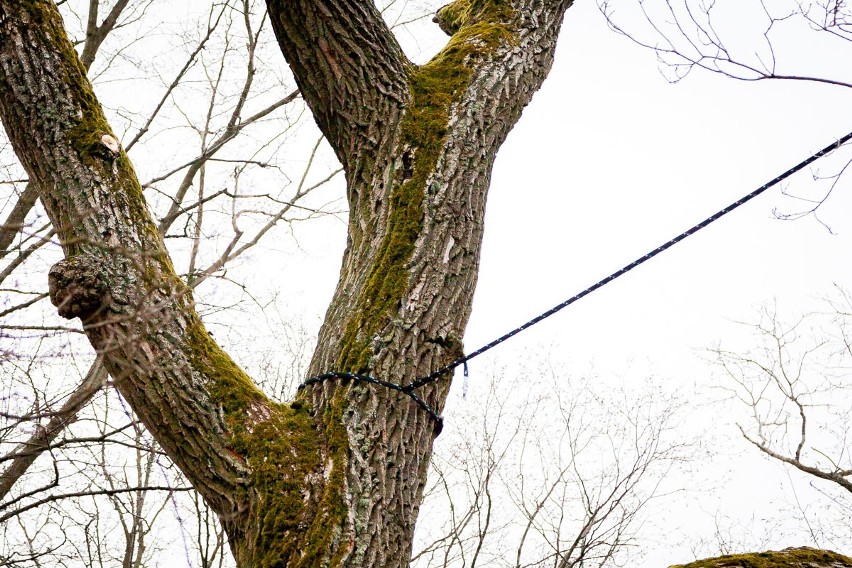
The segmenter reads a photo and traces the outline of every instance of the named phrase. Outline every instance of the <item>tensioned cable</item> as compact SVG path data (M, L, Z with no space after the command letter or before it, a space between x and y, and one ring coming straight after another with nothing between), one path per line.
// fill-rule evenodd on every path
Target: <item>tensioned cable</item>
M425 410L435 419L437 424L442 424L442 419L429 405L413 392L400 385L379 379L366 374L359 373L339 372L328 372L309 378L302 383L298 388L300 390L311 384L322 382L326 380L334 378L348 380L352 380L356 382L361 381L381 386L404 393L413 399L419 406Z
M357 381L363 381L387 387L406 394L431 415L436 422L436 429L439 433L442 426L442 418L418 396L412 391L437 380L457 367L486 352L514 336L551 316L644 263L760 195L770 188L831 152L852 139L852 131L835 142L827 146L755 190L703 220L645 255L640 257L568 299L476 350L455 360L424 377L418 378L404 386L380 380L368 375L353 373L327 373L307 379L299 388L333 378L351 379Z

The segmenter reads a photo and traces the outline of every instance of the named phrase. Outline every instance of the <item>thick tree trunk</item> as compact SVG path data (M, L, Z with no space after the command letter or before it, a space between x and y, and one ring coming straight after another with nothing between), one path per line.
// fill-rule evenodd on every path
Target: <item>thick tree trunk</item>
M290 406L270 402L211 339L195 314L191 293L175 274L162 241L148 213L133 168L106 121L53 3L48 0L0 0L0 112L5 128L60 237L67 258L50 272L51 298L65 318L80 317L90 341L134 411L221 518L239 566L406 566L435 428L431 416L402 394L372 385L328 381L305 388ZM371 2L269 2L276 33L308 103L346 170L351 211L349 238L338 287L324 323L311 371L362 371L403 384L459 356L476 278L486 193L495 152L548 72L567 0L554 2L461 0L440 12L441 25L453 35L447 47L430 63L419 68L407 61ZM446 378L419 393L436 409L442 408L448 387Z
M0 0L0 118L60 237L67 258L50 271L51 298L64 318L80 317L90 341L134 411L223 521L239 567L406 566L435 430L431 416L405 395L376 385L332 380L312 384L287 406L270 401L209 337L195 311L190 292L175 274L127 156L111 131L51 0ZM371 3L351 0L268 0L275 32L306 99L346 170L351 212L349 234L340 280L322 329L310 371L366 371L391 382L407 383L458 356L476 279L486 194L495 153L549 69L561 20L571 0L459 0L438 12L439 25L452 36L446 48L428 64L418 67L407 61ZM814 551L787 551L688 566L846 567L849 559ZM442 409L450 381L446 378L422 388L421 396L436 410Z
M548 72L562 16L570 2L459 1L443 9L439 15L452 35L448 46L429 63L418 67L407 61L372 4L358 0L268 0L274 30L307 103L346 169L350 210L349 238L336 292L328 310L310 370L312 374L334 371L368 372L387 381L404 385L460 356L477 276L486 196L495 153ZM365 383L346 385L331 381L311 386L310 398L313 408L339 407L349 445L343 479L347 518L343 521L344 547L337 549L344 566L406 566L435 431L432 417L402 393ZM450 376L418 392L437 411L444 405Z
M39 187L40 197L62 243L67 258L50 271L51 298L65 318L80 317L94 349L99 353L122 395L209 502L228 519L246 508L245 488L248 470L242 457L234 453L230 426L225 423L231 412L246 412L223 399L222 388L253 390L253 386L207 336L193 308L191 295L175 274L159 234L150 217L131 164L112 133L85 75L85 71L62 27L61 19L52 1L0 1L0 115L17 154L31 178Z

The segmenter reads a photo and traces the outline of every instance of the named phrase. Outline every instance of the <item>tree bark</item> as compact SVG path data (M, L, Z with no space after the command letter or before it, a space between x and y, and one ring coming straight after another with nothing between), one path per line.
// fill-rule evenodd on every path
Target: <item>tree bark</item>
M384 380L404 385L460 356L477 275L486 196L495 153L550 69L561 18L571 1L551 2L459 1L444 8L438 15L452 35L448 44L430 63L417 67L407 60L372 4L353 0L267 1L274 30L305 100L345 168L350 209L349 234L338 285L328 310L310 368L313 375L331 371L368 372ZM313 408L333 407L342 397L342 418L349 443L344 480L348 517L342 528L348 542L339 552L342 566L406 566L436 426L427 412L398 392L364 383L346 385L330 381L308 387ZM435 410L442 409L449 386L449 376L418 393Z
M121 393L160 444L221 518L239 566L406 566L435 429L431 416L403 394L370 384L326 380L301 391L289 406L270 401L210 338L195 312L191 293L175 274L129 160L110 129L52 2L45 0L0 0L0 118L61 240L66 259L50 269L50 295L61 316L81 319L86 333ZM562 17L571 1L461 0L441 10L438 20L453 35L445 49L424 67L409 63L372 4L352 1L268 1L275 32L308 104L346 170L350 208L349 238L338 286L323 325L310 372L359 371L404 384L458 357L476 280L486 194L495 153L549 70ZM441 410L450 382L446 378L419 393L434 409Z
M728 555L710 559L702 560L683 565L672 566L671 568L852 568L852 558L847 557L833 552L804 547L800 548L790 548L780 551L734 555Z
M176 275L129 160L111 130L51 0L0 0L0 118L61 240L66 258L49 271L51 298L63 317L81 319L85 332L123 397L224 523L238 567L406 567L435 431L432 416L402 393L369 383L332 380L310 384L287 406L268 399L211 339L194 309L191 292ZM349 234L340 279L321 331L310 372L365 372L403 385L459 356L476 280L486 196L495 153L549 70L562 17L571 0L459 0L442 9L435 19L452 38L430 63L418 67L407 60L372 4L351 0L267 0L275 32L307 103L345 168L350 209ZM801 549L696 562L687 566L847 567L850 559L830 553ZM437 411L444 407L449 377L425 386L419 394Z

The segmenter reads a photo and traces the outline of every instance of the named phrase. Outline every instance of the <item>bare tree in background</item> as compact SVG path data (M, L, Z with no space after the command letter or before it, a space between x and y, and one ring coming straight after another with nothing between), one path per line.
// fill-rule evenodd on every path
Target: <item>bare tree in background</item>
M745 439L765 456L803 474L826 499L832 514L820 508L800 510L815 545L834 546L848 536L845 528L852 517L852 460L850 456L850 422L851 418L849 370L852 365L852 303L847 292L840 290L826 303L827 311L807 314L792 322L785 322L774 307L765 309L759 322L753 325L756 347L746 352L734 352L720 348L714 351L718 364L724 372L731 393L751 417L738 426Z
M611 28L635 43L656 53L663 73L672 82L680 81L694 70L705 71L741 81L787 81L839 89L852 89L852 74L847 66L836 64L852 57L852 6L846 0L598 0L599 7ZM814 184L797 184L794 190L784 189L796 204L774 212L779 219L793 220L811 215L829 228L818 214L818 209L844 184L848 185L852 161L848 152L838 152L830 161L820 164L820 169L813 171ZM847 134L852 125L843 122L842 112L838 117L837 137ZM820 56L801 57L803 44L816 51ZM818 99L820 91L814 91L812 100Z
M497 371L477 389L447 434L438 446L424 504L424 516L444 520L427 524L417 538L413 567L459 567L492 566L520 568L529 566L584 567L620 566L639 561L636 533L647 518L644 508L653 499L671 496L678 491L667 477L690 460L696 448L673 430L683 409L681 402L651 386L643 386L640 393L605 387L598 376L574 381L551 368L533 363L518 371Z

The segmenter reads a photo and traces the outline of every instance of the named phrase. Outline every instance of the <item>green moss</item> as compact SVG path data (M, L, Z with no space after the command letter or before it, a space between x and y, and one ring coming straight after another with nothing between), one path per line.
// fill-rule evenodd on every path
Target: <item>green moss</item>
M98 156L107 150L101 142L101 136L107 134L114 136L97 99L87 78L85 69L65 32L61 17L52 2L45 0L32 0L22 3L32 20L46 36L46 40L54 46L62 59L61 69L64 74L64 82L72 93L76 103L80 105L78 116L69 118L75 122L65 133L69 141L82 157Z
M239 366L218 346L197 317L193 315L193 319L186 331L189 344L192 366L210 381L208 387L212 402L221 406L227 417L240 417L254 405L266 403L267 398Z
M293 568L313 568L326 565L331 566L339 566L342 555L346 553L345 547L337 547L338 552L332 558L328 558L329 552L341 537L340 528L344 526L348 512L348 508L345 497L346 482L345 477L349 450L348 437L343 419L344 396L338 393L326 407L322 421L325 429L323 434L326 441L328 458L332 466L316 511L314 521L304 535L305 550Z
M163 252L162 258L159 259L162 264L172 271L174 270L165 248L160 231L154 222L149 212L142 188L135 171L129 158L122 148L114 166L115 175L122 181L121 187L124 198L128 200L128 208L135 227L156 243Z
M346 547L338 547L337 557L328 558L338 541L348 513L345 498L345 476L348 445L341 414L342 398L328 407L323 418L325 429L323 437L317 435L315 420L307 407L276 406L276 415L254 426L250 432L241 425L233 424L234 451L244 456L252 471L251 486L256 495L258 518L253 520L257 527L254 540L246 544L252 547L251 564L252 568L273 568L280 567L309 568L338 565ZM330 474L319 482L323 455L331 461ZM318 500L310 499L308 487L322 492ZM320 439L325 440L326 447L321 447Z
M310 405L301 400L288 405L271 403L243 371L216 344L197 319L187 331L191 342L192 363L210 382L208 387L212 402L221 407L228 430L230 448L245 461L252 472L248 490L252 492L256 517L249 520L249 538L235 552L238 558L248 558L253 568L269 568L289 566L305 568L328 565L330 551L336 546L348 512L345 497L345 476L348 452L348 438L343 421L344 398L340 394L328 404L320 422L314 417ZM265 407L271 410L270 415L260 420L251 418L253 408ZM331 462L330 472L323 476L323 460ZM336 565L339 559L331 558L331 566ZM319 497L310 496L311 492L319 492Z
M444 28L454 34L466 26L484 22L497 23L509 22L515 14L506 0L457 0L440 9L437 14L438 19Z
M312 502L306 498L308 480L320 467L320 451L313 427L314 421L307 409L294 410L290 407L278 406L272 416L246 429L244 420L232 424L232 448L238 455L243 456L251 470L251 489L254 493L254 509L256 517L250 520L252 527L249 533L252 538L244 544L251 549L252 566L259 568L283 567L300 547L304 527L314 515Z
M412 68L409 78L411 96L409 106L401 124L403 168L410 170L401 182L396 183L391 191L388 227L353 315L345 328L337 369L344 371L367 371L371 365L371 357L380 345L381 339L377 337L399 308L402 297L409 284L409 271L407 267L422 229L426 183L443 151L448 124L453 106L459 102L469 84L474 66L479 61L491 57L499 46L514 41L510 22L515 15L505 0L459 0L441 11L453 20L454 35L442 51L426 65Z
M729 555L697 561L689 564L673 566L669 568L804 568L814 563L821 565L826 565L831 562L838 563L838 566L852 566L852 559L833 552L804 547L802 548L789 548L782 551Z
M191 349L193 366L207 378L211 402L220 407L224 415L230 449L246 463L252 473L247 489L252 495L243 497L252 503L252 515L246 528L247 540L239 543L235 554L238 558L251 559L251 565L260 568L269 568L286 565L286 561L298 550L305 527L314 516L311 500L304 497L309 478L321 469L321 453L313 417L307 404L286 405L270 402L250 379L211 338L197 318L187 331ZM259 409L268 409L266 415L258 415Z
M113 180L107 187L114 189L115 199L123 201L131 215L134 226L155 242L161 243L157 229L148 213L142 190L132 166L123 149L117 155L103 144L102 137L107 134L117 140L107 121L102 108L87 77L86 70L66 34L60 14L53 3L48 0L29 0L20 4L35 25L31 28L41 30L47 43L54 46L61 59L61 70L66 88L70 91L72 98L79 107L75 115L55 117L61 125L58 143L71 145L83 163L103 179ZM57 228L71 255L80 252L77 243L88 243L84 235L75 235L75 223L66 217L66 222ZM162 245L157 259L164 268L173 270Z

